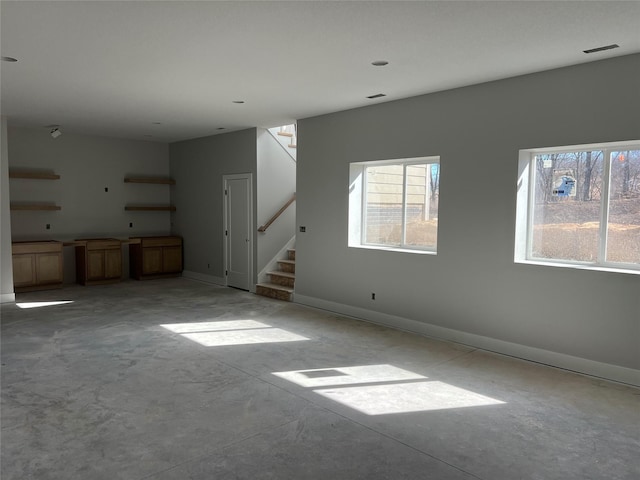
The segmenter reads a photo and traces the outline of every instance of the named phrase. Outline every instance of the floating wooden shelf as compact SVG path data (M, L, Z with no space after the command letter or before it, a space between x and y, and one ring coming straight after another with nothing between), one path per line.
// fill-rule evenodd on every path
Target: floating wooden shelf
M176 181L170 178L152 177L125 177L124 180L125 183L133 183L156 184L162 184L175 185Z
M60 175L48 172L30 171L15 171L9 170L9 178L34 179L40 179L55 180L60 179Z
M126 206L123 208L127 211L176 211L176 207L172 205L168 205L166 206Z
M54 205L48 204L10 204L10 210L35 211L56 211L61 210L61 206Z

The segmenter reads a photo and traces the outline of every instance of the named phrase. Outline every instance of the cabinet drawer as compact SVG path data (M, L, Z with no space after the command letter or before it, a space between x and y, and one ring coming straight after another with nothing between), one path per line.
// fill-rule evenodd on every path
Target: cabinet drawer
M116 239L101 239L99 240L92 240L86 241L86 246L87 250L100 250L121 248L121 241Z
M170 237L155 237L141 238L141 243L143 248L148 247L178 246L182 245L182 237L168 236Z
M58 253L62 252L62 243L53 241L45 241L41 242L20 242L12 243L12 254L24 254L47 253Z

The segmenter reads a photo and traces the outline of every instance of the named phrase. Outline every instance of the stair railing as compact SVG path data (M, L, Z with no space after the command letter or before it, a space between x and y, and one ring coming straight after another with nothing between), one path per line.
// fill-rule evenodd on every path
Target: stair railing
M296 195L295 191L291 198L284 204L282 208L276 212L263 226L259 227L258 232L264 233L273 222L296 200Z

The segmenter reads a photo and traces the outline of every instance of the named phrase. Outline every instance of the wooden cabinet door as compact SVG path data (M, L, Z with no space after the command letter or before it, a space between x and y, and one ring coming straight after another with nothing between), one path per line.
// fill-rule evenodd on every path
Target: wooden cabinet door
M105 250L92 250L87 252L87 280L97 280L105 278Z
M23 254L19 255L13 255L13 268L14 286L17 287L35 285L36 281L36 268L35 255L31 254Z
M58 253L42 253L36 255L36 270L37 284L41 285L45 284L60 283L62 282L62 255Z
M104 277L108 279L119 278L122 276L122 258L121 249L120 248L116 249L108 249L104 251L104 261L105 265L104 272Z
M142 273L145 275L150 275L162 273L163 269L162 266L163 258L162 251L162 247L143 247L142 250Z
M182 248L179 246L173 246L169 247L163 247L163 273L167 273L182 272Z

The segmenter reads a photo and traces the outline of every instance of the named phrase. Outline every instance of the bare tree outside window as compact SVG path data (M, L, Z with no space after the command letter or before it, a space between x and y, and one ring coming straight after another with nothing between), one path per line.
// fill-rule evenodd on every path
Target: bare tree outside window
M611 153L608 222L606 260L613 262L640 263L640 150L627 150Z
M530 256L534 259L550 259L576 262L640 264L640 150L629 149L617 151L600 149L582 151L552 152L533 156L534 180L533 202L530 206L531 229L530 234Z

